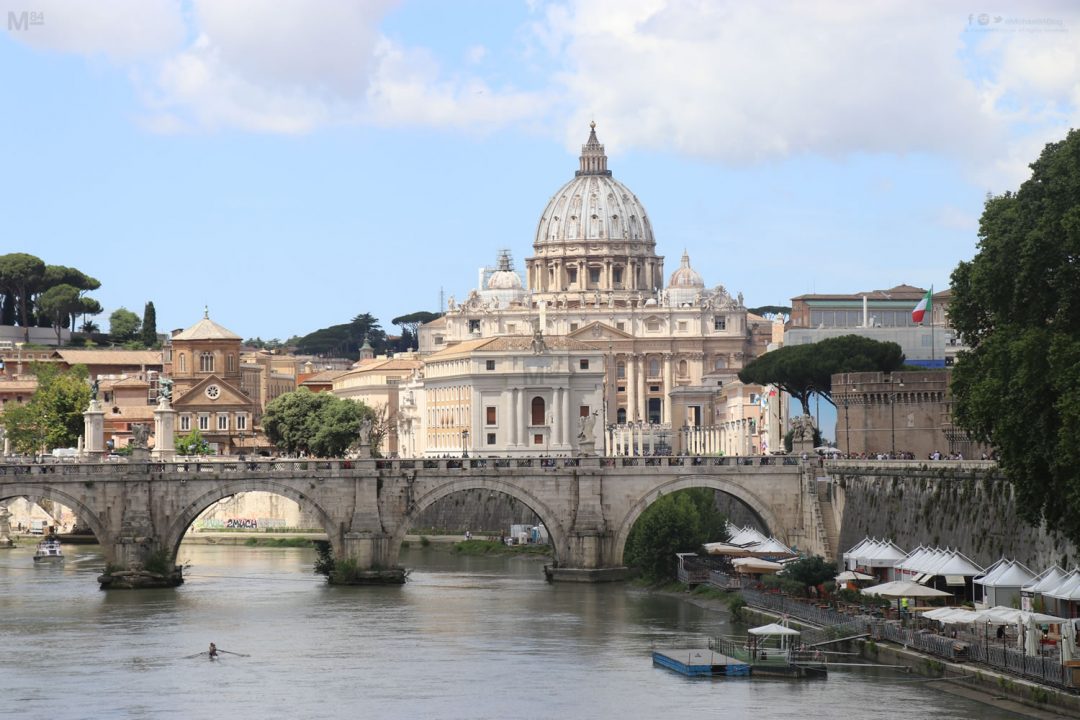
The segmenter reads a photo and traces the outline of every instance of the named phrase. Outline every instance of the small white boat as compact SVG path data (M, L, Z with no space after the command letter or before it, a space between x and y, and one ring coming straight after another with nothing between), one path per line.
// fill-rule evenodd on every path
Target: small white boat
M44 563L42 562L54 563L63 562L64 558L61 549L61 545L59 539L53 538L46 538L39 543L33 558L35 563Z

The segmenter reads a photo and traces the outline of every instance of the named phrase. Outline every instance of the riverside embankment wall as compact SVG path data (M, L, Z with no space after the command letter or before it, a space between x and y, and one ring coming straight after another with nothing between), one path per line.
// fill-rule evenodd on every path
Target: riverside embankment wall
M827 463L818 476L826 476L833 499L832 507L839 532L840 554L867 536L891 539L906 552L923 545L957 548L980 565L987 566L1004 555L1022 562L1036 573L1055 563L1068 569L1080 559L1076 547L1061 536L1029 525L1018 516L1013 488L992 463L905 462L861 464L851 461Z

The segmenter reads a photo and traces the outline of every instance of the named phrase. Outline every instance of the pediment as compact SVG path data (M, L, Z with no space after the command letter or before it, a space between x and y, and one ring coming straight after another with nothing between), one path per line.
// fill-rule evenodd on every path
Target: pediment
M599 321L595 321L576 330L566 336L584 342L594 342L606 340L624 340L633 339L632 335L626 332L610 326Z
M215 375L210 375L199 382L183 395L173 401L173 408L178 409L187 409L198 408L205 411L211 411L216 407L226 407L247 406L252 403L252 399L245 394L238 388Z

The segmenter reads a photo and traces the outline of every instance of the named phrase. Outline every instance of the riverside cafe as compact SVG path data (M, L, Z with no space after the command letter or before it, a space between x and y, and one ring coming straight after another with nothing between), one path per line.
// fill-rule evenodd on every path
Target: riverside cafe
M946 548L927 548L920 546L901 561L894 566L896 580L906 580L925 586L948 592L961 602L965 601L974 602L974 578L986 575L985 570L957 550Z
M907 554L890 540L867 537L843 554L843 558L846 570L866 574L883 583L895 580L894 566L906 558Z

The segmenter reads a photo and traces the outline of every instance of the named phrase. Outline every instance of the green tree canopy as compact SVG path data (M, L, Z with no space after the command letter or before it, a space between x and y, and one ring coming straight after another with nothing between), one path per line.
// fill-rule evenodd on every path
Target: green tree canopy
M37 377L38 386L34 394L25 405L10 404L0 415L0 422L17 453L32 454L44 449L75 446L84 429L83 413L89 405L90 389L86 367L80 365L64 371L55 365L34 363L29 371Z
M366 313L354 317L349 323L333 326L315 331L299 339L296 344L298 352L322 356L340 356L356 359L359 355L359 350L366 337L377 354L386 353L388 344L385 333L374 316Z
M624 560L628 565L639 569L647 580L658 582L675 577L677 563L675 554L681 552L696 552L707 542L727 540L729 536L726 526L726 518L715 506L715 491L707 488L695 488L669 494L658 499L642 513L632 528L624 550Z
M69 324L73 315L77 313L82 306L79 288L65 284L59 284L48 289L38 299L39 312L49 319L55 331L57 347L61 344L61 332L64 326Z
M296 391L284 394L267 404L262 420L263 428L271 442L288 453L304 453L321 457L342 457L350 447L359 441L362 427L370 427L375 419L373 410L362 403L338 398L328 393L313 393L305 387Z
M24 341L29 342L29 329L32 323L30 315L31 297L38 289L44 278L46 265L40 258L24 253L12 253L0 256L0 286L15 298L18 311L18 321L24 329Z
M201 455L208 455L210 452L210 445L203 437L198 428L193 428L188 434L176 437L174 441L174 445L177 452L182 455L192 456Z
M1015 488L1017 509L1029 522L1063 532L1073 543L1080 543L1080 394L1080 232L1080 131L1073 130L1060 142L1048 144L1032 166L1032 176L1015 192L988 199L980 222L978 251L971 261L960 263L952 274L952 298L948 316L970 350L960 353L951 381L956 422L978 440L994 446L1002 469Z
M133 312L122 307L114 311L109 317L110 327L110 334L115 342L125 342L134 339L139 331L140 325L139 317Z
M763 385L775 385L798 400L806 413L812 395L817 394L832 404L831 391L831 377L836 373L881 371L889 372L903 368L904 356L899 345L892 342L881 342L857 335L846 335L809 344L787 345L758 357L746 365L737 375L742 382Z
M442 313L423 311L414 312L394 318L390 321L401 328L401 337L397 349L403 351L413 348L418 348L418 330L419 326L441 317Z
M807 589L819 586L828 581L833 580L836 574L836 566L829 563L822 557L817 555L809 557L801 557L786 563L780 573L784 577L799 583Z
M152 301L148 301L145 306L144 311L140 334L140 338L143 344L148 348L152 348L157 345L158 341L156 323L156 311Z

